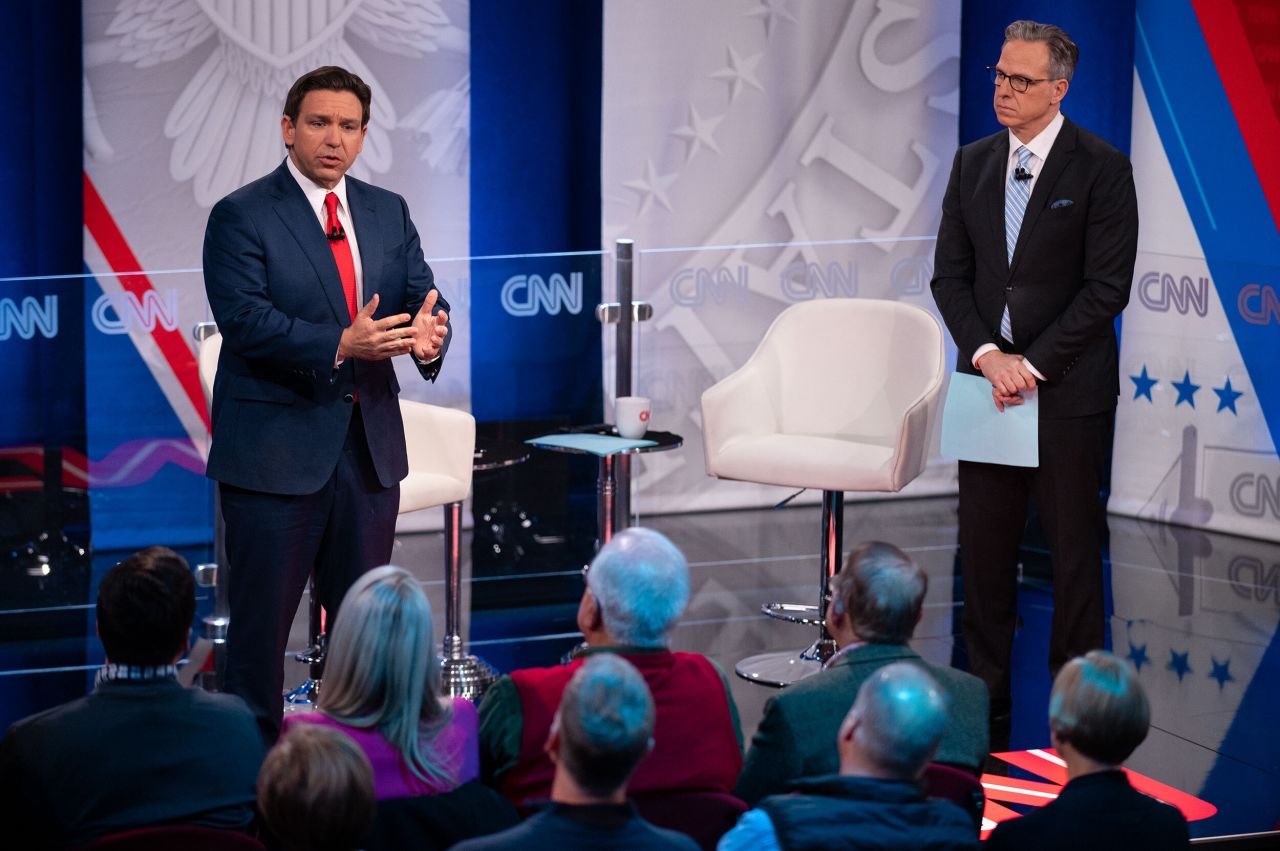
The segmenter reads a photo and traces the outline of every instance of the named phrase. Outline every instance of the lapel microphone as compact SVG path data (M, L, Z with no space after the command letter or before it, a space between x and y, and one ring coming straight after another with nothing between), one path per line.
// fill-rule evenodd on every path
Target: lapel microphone
M1016 166L1014 173L1014 179L1017 181L1028 181L1034 178L1032 174L1021 166Z
M345 231L339 226L334 226L326 236L329 241L333 242L345 240Z

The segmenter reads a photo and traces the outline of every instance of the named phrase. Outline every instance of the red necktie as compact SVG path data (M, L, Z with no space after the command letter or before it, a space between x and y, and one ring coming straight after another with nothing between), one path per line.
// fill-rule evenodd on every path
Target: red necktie
M349 314L353 321L358 312L355 269L350 244L345 235L344 229L337 215L338 196L330 191L325 198L327 216L326 231L340 277Z

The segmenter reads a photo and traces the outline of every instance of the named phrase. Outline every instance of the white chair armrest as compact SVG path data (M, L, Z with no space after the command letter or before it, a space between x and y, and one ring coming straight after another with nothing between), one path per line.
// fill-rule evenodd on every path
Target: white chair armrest
M702 394L701 402L704 457L707 474L717 476L716 455L734 437L769 434L778 431L778 420L773 401L750 360L745 366L709 388Z
M465 412L400 398L410 472L425 472L439 474L464 483L469 493L472 478L475 442L475 421L473 416Z
M943 356L940 352L939 359L940 363L934 381L912 404L904 414L895 452L895 463L892 478L894 492L899 491L921 474L927 465L931 436L930 432L939 402L944 373L942 361Z

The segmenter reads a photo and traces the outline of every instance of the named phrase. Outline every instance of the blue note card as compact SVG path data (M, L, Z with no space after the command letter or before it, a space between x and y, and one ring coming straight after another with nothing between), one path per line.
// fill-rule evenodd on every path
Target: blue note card
M990 382L983 377L955 372L951 376L943 413L941 455L954 459L1026 467L1038 467L1038 393L1033 391L1022 394L1025 402L1018 406L1007 406L1002 413L995 406Z
M655 441L642 439L637 440L613 436L584 433L567 433L546 435L529 439L524 442L539 447L566 450L596 455L602 457L633 449L657 445Z

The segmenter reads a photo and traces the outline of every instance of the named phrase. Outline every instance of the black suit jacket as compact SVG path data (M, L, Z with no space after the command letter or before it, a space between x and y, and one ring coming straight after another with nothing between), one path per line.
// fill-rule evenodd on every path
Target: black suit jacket
M320 489L334 469L346 436L356 394L380 484L388 488L404 478L408 470L403 427L398 400L399 384L391 361L345 361L337 371L333 367L341 332L351 323L338 271L321 224L284 162L274 172L243 187L217 203L211 213L204 241L204 274L209 303L224 339L213 395L213 434L206 475L220 482L272 494L309 494ZM347 176L347 194L362 264L364 302L378 293L380 300L375 319L404 312L414 316L435 284L403 197ZM434 381L444 356L419 370ZM449 308L440 297L436 310Z
M1190 846L1187 822L1178 810L1133 789L1123 771L1116 770L1082 776L1069 782L1054 801L1019 818L1000 823L984 845L987 851L1034 848L1043 851L1086 849L1090 851L1131 851L1135 849L1176 849Z
M1034 184L1011 264L1007 256L1004 223L1005 175L1009 153L1009 132L1005 130L961 148L956 154L944 201L931 286L939 310L959 349L958 370L977 375L971 361L976 349L989 342L1024 356L1048 380L1040 384L1040 414L1049 419L1083 416L1114 410L1119 390L1117 343L1113 323L1128 302L1136 255L1138 224L1136 197L1129 159L1101 138L1066 120ZM1014 339L1011 347L999 337L1000 318L1008 302Z
M0 742L0 818L6 848L60 848L108 833L162 823L187 823L222 828L246 829L253 820L256 776L265 754L254 716L238 697L184 688L172 679L145 683L115 682L102 684L89 695L14 723Z

